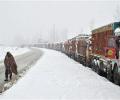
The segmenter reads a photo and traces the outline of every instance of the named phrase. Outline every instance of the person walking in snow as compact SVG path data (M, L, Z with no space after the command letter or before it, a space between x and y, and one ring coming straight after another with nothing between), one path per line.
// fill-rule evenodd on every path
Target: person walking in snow
M12 54L9 52L7 52L7 53L4 60L5 70L5 81L8 81L8 75L11 81L12 78L12 73L16 74L16 76L18 72L17 71L17 65Z

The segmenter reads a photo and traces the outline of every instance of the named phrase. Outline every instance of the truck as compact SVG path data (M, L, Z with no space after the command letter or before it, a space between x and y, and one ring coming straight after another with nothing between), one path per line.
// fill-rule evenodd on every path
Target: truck
M64 42L63 45L63 51L62 52L66 54L68 56L70 56L70 48L69 50L70 46L70 41L68 40Z
M81 36L82 35L76 37L76 55L75 56L77 61L84 65L87 65L87 63L88 59L87 61L89 51L88 50L88 40L89 36L85 35Z
M73 38L69 40L70 42L69 41L70 47L69 45L70 57L74 59L75 59L76 47L76 37Z
M105 73L107 77L110 81L112 81L116 84L120 84L120 22L113 22L113 23L106 25L96 29L92 30L91 43L92 52L90 56L91 61L91 65L92 69L96 71L99 74Z

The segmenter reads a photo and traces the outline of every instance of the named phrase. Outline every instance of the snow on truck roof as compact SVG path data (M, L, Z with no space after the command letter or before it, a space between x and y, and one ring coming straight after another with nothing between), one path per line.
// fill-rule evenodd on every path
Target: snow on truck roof
M82 38L87 38L91 36L89 35L84 34L80 34L76 36L68 40L70 40Z
M100 27L98 27L92 30L92 34L105 31L106 30L114 30L114 29L117 23L120 27L120 22L112 22L114 23L109 23L111 24L104 25Z
M93 30L92 29L92 34L100 32L103 32L105 30L112 30L112 24L114 23L112 23L110 24L96 28Z
M115 34L115 36L120 36L120 27L118 28L116 28L114 32Z

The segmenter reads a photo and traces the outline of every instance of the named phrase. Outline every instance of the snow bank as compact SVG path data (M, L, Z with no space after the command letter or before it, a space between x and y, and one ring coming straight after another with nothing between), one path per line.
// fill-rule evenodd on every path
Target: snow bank
M27 48L13 47L0 46L0 61L4 59L5 56L8 51L12 53L14 56L22 54L29 51L29 49Z
M44 55L42 57L37 63L37 64L28 71L25 76L21 79L11 88L5 92L1 95L0 96L0 100L7 100L5 99L12 100L16 100L20 99L29 100L34 99L34 100L38 99L45 100L47 99L52 100L56 100L60 99L67 100L119 100L120 98L120 87L110 82L106 79L100 76L95 73L90 69L86 67L85 67L69 58L63 54L55 51L42 49L44 51Z

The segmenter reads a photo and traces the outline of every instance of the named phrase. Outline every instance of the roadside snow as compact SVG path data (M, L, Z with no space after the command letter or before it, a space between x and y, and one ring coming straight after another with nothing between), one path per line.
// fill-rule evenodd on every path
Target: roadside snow
M120 100L120 87L115 85L104 78L100 76L95 73L90 69L86 67L85 67L69 58L63 54L62 53L50 50L42 49L44 53L44 54L41 59L37 62L35 66L30 69L23 78L22 78L11 88L5 92L1 95L0 96L0 100L7 100L5 99L12 100L16 100L20 99L28 100L34 99L33 100L39 99L44 100L48 99L55 100L61 99L66 100Z
M5 56L8 51L12 53L14 56L22 54L29 51L29 49L27 48L14 47L0 46L0 61L4 59Z

